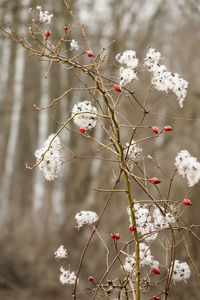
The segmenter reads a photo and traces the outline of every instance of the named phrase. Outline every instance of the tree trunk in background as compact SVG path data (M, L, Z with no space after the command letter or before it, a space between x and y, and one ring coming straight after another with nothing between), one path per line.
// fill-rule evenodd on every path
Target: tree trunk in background
M16 154L16 150L18 146L19 127L21 118L21 113L23 97L24 77L25 58L24 54L24 48L18 47L16 51L15 72L13 93L13 99L12 114L10 122L10 129L8 139L6 155L5 162L5 170L4 175L3 186L2 190L3 200L1 214L2 214L1 221L7 216L9 204L10 199L9 198L12 181L12 179L14 168Z
M37 168L35 171L34 175L33 186L33 207L36 224L38 224L38 221L41 220L41 215L40 213L43 208L43 204L45 191L45 180L41 171ZM48 130L49 126L49 111L45 109L38 112L39 116L38 125L38 137L36 149L38 149L42 147L44 142L47 138L49 134ZM41 78L40 82L41 84L40 97L39 106L42 107L48 105L50 96L49 88L50 90L49 79L49 75L46 79L45 76L46 72L48 65L48 64L42 61L41 66L41 73L40 78ZM40 227L41 225L39 221Z
M60 172L59 177L55 182L54 185L51 198L51 207L52 207L51 211L50 224L54 230L58 230L63 223L64 222L65 210L67 210L67 199L68 201L67 192L68 186L67 179L69 172L70 167L67 161L67 159L64 155L63 159L64 163ZM59 74L60 82L60 95L64 91L70 88L70 78L66 72L63 66L60 66ZM69 96L65 96L59 105L60 115L62 122L66 121L66 117L70 110L70 105ZM65 129L61 135L62 142L64 147L68 147L70 139L70 133L67 131Z

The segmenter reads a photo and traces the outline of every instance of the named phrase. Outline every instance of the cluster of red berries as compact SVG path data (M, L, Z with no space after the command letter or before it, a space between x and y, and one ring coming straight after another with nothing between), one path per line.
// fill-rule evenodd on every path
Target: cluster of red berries
M163 130L167 132L173 130L173 128L169 125L165 125L167 126L164 126ZM159 130L157 126L154 126L151 128L154 133L158 134L159 132Z
M118 233L111 233L111 235L110 235L112 239L116 239L116 240L120 239L120 234Z

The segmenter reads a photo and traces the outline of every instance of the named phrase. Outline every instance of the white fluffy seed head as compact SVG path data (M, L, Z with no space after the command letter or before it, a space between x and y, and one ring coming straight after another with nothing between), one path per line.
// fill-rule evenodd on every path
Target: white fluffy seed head
M185 281L190 278L190 273L191 275L190 269L187 263L186 262L182 262L178 260L175 260L174 264L174 268L172 276L172 281L173 279L174 283L181 281Z
M131 69L135 69L138 65L139 61L137 57L136 56L136 52L133 50L126 50L125 52L117 54L116 56L116 60L121 64L123 64L127 67Z
M132 142L131 141L130 146L127 142L126 144L126 148L124 150L124 155L128 157L131 160L135 162L138 162L141 158L142 148L138 147L133 139ZM128 150L128 155L127 153Z
M75 284L76 276L74 272L70 272L69 270L65 270L62 266L60 269L61 272L60 277L60 282L64 285L71 285Z
M168 90L170 90L176 94L178 103L181 108L183 107L183 103L187 93L188 83L187 81L182 78L179 74L169 72L165 66L160 64L159 61L161 57L161 53L152 48L150 48L146 55L145 59L144 60L144 64L148 69L148 71L152 72L152 77L151 82L154 87L158 90L168 92Z
M152 71L155 65L157 65L161 57L161 56L160 52L153 48L149 48L149 50L146 54L146 56L144 60L144 65L150 70L148 71Z
M51 14L47 11L42 11L42 10L41 6L36 6L37 11L38 9L39 15L39 21L43 23L47 23L47 24L51 23L51 19L53 18L53 14Z
M94 128L96 125L96 117L97 109L92 105L90 101L83 101L74 105L74 106L72 110L72 116L74 116L74 118L73 119L75 124L79 127L83 127L87 130Z
M42 159L43 154L45 153L43 160L41 162L38 167L43 173L46 180L51 181L57 178L58 173L62 164L62 161L60 155L60 151L62 148L61 142L59 137L55 137L55 134L51 134L44 143L43 147L37 150L36 150L34 154L37 159L37 163L38 162ZM49 148L47 152L45 151Z
M132 257L126 257L124 265L124 269L128 272L130 273L134 271L135 263L135 259Z
M54 252L55 258L59 259L66 258L67 258L67 251L63 245L62 245Z
M188 182L188 186L190 187L197 183L200 179L200 164L194 156L193 158L187 150L181 150L177 155L175 159L175 165L177 169L179 174L186 178Z
M121 67L120 70L120 86L124 86L130 83L131 83L132 80L137 79L138 79L136 74L134 70L133 69Z
M77 227L79 230L83 225L88 224L90 225L95 223L98 219L98 215L94 212L90 211L82 211L78 213L75 216L76 221L78 226Z
M79 50L79 47L78 42L73 39L72 39L70 43L70 50Z
M140 265L141 267L146 266L148 266L152 268L154 267L158 268L159 264L160 263L156 260L154 258L151 254L151 250L150 250L149 246L144 243L140 243L140 251L139 255L140 259ZM124 269L128 272L133 272L135 267L135 251L133 254L133 257L126 257L124 265Z

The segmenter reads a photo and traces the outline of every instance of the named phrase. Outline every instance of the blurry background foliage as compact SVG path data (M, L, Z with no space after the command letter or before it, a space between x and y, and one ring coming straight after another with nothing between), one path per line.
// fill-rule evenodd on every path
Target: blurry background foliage
M50 100L61 95L68 88L81 86L70 70L56 64L52 66L47 79L44 78L48 66L30 56L19 46L10 41L0 32L0 154L0 220L1 226L0 247L1 251L0 268L0 300L19 299L42 300L61 299L70 299L70 288L61 285L59 281L59 267L54 258L54 251L63 243L68 250L71 270L76 270L80 252L90 231L88 227L77 232L74 216L78 210L93 210L99 213L107 195L91 191L90 186L110 188L112 186L114 165L104 163L100 160L75 159L68 163L66 154L65 163L57 180L51 183L44 180L39 170L32 171L25 169L25 162L34 163L34 150L40 147L49 134L56 131L58 127L50 118L51 114L59 121L65 121L70 114L73 104L88 98L86 93L79 92L71 93L53 108L39 112L33 109L32 104L43 105L48 104ZM117 82L118 78L118 69L114 55L127 49L134 49L141 60L150 46L159 50L165 59L163 62L170 71L178 73L189 82L189 91L182 110L172 94L168 97L158 92L151 94L151 103L155 103L162 96L163 102L146 119L146 125L162 127L169 124L174 128L173 132L142 146L145 155L151 154L159 163L163 173L152 164L152 175L162 179L162 189L167 190L165 184L173 172L175 155L182 149L186 149L194 156L200 159L199 148L200 108L199 102L200 92L200 58L199 54L200 32L200 0L101 0L72 0L71 4L76 14L84 24L95 53L112 40L116 41L107 52L108 65L103 73ZM0 0L0 17L2 25L10 22L17 31L23 34L32 20L27 8L40 6L55 15L50 25L40 25L45 30L50 29L52 33L51 40L58 41L63 34L63 26L71 23L72 31L68 39L78 40L81 52L86 50L77 26L68 15L63 1ZM100 228L102 235L107 243L111 243L109 236L111 231L120 232L123 240L129 239L125 197L116 193L112 199ZM94 238L83 266L80 284L82 291L88 287L87 277L92 274L99 279L105 267L105 250L98 246L99 240ZM96 148L91 142L65 131L61 135L63 143L76 154L88 155L93 154ZM192 276L187 284L181 283L172 288L169 299L199 299L197 280ZM193 204L184 216L189 223L198 223L200 207L199 194L200 189L197 185L191 195ZM179 178L170 195L175 199L182 200L187 190L186 180ZM140 73L138 82L134 83L138 91L138 96L141 100L147 90L141 89L151 78ZM130 110L127 103L123 112L134 125L139 119L138 108ZM198 265L199 244L190 236L189 245L193 256ZM185 250L177 246L177 258L186 259ZM140 200L145 197L134 183L132 189ZM65 45L66 57L72 55L68 41ZM97 137L105 134L97 126L93 134ZM140 131L142 137L150 134L150 129ZM126 143L127 130L123 130L123 138ZM88 299L88 295L83 294L80 299ZM86 82L85 75L78 74ZM99 270L98 274L93 274L95 270Z

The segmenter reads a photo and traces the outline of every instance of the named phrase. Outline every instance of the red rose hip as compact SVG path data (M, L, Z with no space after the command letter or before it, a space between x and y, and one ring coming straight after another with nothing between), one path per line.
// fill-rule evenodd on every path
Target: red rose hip
M158 134L159 130L158 131L158 127L154 126L153 125L152 130L153 132L157 134Z
M47 30L48 31L44 31L46 32L44 33L46 37L47 38L51 36L51 31Z
M184 205L192 205L192 203L189 199L185 198L183 201Z
M154 267L152 271L153 271L153 273L157 275L160 274L160 273L159 269Z
M80 126L79 129L81 133L85 133L86 131L86 129L84 127Z
M91 50L87 50L86 53L88 57L93 57L93 51Z
M170 126L168 125L164 127L164 131L170 131L174 129Z
M116 232L115 237L117 240L120 239L120 235L121 234L117 233Z
M115 84L114 87L115 91L120 92L121 92L121 86L117 84Z
M116 237L116 233L111 233L110 235L112 239L115 239Z
M89 276L88 279L89 282L93 282L94 280L95 279L91 276Z
M159 178L154 177L152 178L150 178L149 181L154 184L158 184L162 182L158 179Z
M129 229L129 231L132 231L130 232L135 231L136 227L135 229L135 226L130 226Z

